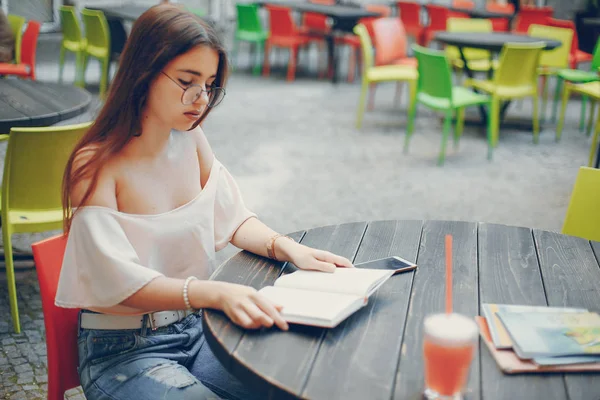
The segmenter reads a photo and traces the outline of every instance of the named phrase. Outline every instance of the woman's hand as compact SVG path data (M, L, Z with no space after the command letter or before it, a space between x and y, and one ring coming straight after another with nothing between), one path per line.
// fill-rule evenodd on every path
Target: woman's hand
M309 270L314 270L328 272L334 272L337 267L344 267L353 268L352 263L346 258L327 251L312 248L292 241L286 238L280 238L276 241L277 251L285 254L287 259L300 269Z
M275 305L265 297L259 293L252 287L242 285L226 283L222 283L219 292L216 308L222 309L229 318L236 324L247 329L257 329L263 326L269 328L275 325L284 330L288 330L288 325L279 313L281 306Z

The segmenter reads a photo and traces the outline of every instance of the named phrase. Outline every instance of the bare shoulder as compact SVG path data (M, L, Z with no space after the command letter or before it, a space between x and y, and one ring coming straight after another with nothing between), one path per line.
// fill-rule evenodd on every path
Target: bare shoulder
M212 168L213 161L214 157L213 151L201 127L199 126L189 132L193 134L193 137L196 145L196 149L201 169L208 171Z
M84 175L81 180L71 188L70 197L72 207L85 206L102 206L117 210L116 189L116 183L113 162L109 162L104 165L99 166L99 170L97 183L92 193L85 203L81 204L86 193L91 185L94 172L96 167L91 167L89 172ZM77 152L73 161L72 171L75 171L88 163L97 152L100 151L100 146L96 144L91 144L81 149Z

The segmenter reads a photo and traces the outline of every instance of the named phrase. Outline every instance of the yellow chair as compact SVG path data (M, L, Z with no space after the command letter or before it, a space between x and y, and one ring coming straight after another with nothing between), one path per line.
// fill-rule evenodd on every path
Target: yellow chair
M580 167L573 189L562 229L563 234L581 237L589 240L600 241L600 209L597 204L600 204L600 170L586 167Z
M60 6L60 13L61 27L63 35L60 52L59 61L59 81L62 82L63 76L63 72L66 50L75 53L75 83L79 86L83 86L83 77L82 75L84 59L84 53L86 48L87 42L83 36L82 31L73 6Z
M107 88L109 76L109 70L111 58L110 49L111 51L111 42L110 33L107 20L103 12L98 10L92 10L83 8L81 12L83 18L85 29L85 36L87 43L84 54L83 71L82 75L85 76L85 72L87 68L89 57L93 57L99 60L101 65L100 92L100 97L104 99Z
M585 97L589 98L591 103L592 109L596 102L600 101L600 82L596 81L597 82L591 82L580 84L576 84L569 82L566 83L563 94L560 117L557 125L556 140L560 140L564 123L566 107L572 92L578 93ZM594 129L594 132L590 149L588 166L592 166L597 147L598 138L600 129L600 114L599 112ZM590 126L593 118L593 111L590 115Z
M30 233L61 229L63 220L61 187L66 163L76 143L88 129L92 122L68 126L57 126L38 128L13 128L8 136L8 143L5 160L2 188L1 208L2 228L8 289L12 319L15 332L20 333L20 327L12 251L11 235L17 233Z
M362 125L362 121L365 109L365 103L370 84L387 81L394 81L399 82L406 81L409 85L410 99L411 105L414 100L416 93L416 87L418 75L417 70L413 65L392 65L374 66L373 46L367 29L363 24L359 24L354 28L354 32L360 39L363 58L363 68L361 92L357 112L356 126L359 130Z
M23 30L26 20L24 17L11 14L8 14L7 16L13 35L15 39L15 45L14 49L15 53L15 63L20 64L21 62L21 46L23 34Z
M449 18L447 21L447 32L474 32L489 33L493 31L492 21L488 19L450 18ZM486 72L495 67L496 63L491 60L491 52L481 49L466 48L462 50L468 62L469 69L480 72ZM459 49L455 46L448 45L445 50L447 57L455 68L460 69L464 69L464 62L461 57Z
M532 97L534 105L533 110L533 135L534 143L538 143L539 129L538 110L537 73L541 52L545 46L544 42L526 44L508 43L502 48L498 67L492 80L485 80L469 79L465 81L465 85L490 94L492 98L491 103L491 109L489 113L492 145L496 146L498 142L500 109L501 102L513 99Z
M547 81L547 76L556 76L559 71L569 67L569 57L573 35L573 30L569 29L543 25L531 24L528 29L528 34L533 37L549 39L555 40L560 42L562 45L552 50L543 51L540 60L539 74L542 78L542 99L541 120L545 121L546 107L548 98Z

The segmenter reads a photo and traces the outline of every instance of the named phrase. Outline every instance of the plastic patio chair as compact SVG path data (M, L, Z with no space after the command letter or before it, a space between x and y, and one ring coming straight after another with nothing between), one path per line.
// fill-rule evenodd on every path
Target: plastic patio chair
M14 60L15 63L21 63L21 44L23 33L23 29L25 25L26 21L25 17L20 16L12 14L8 14L7 16L12 32L14 39L15 39L14 50L15 55Z
M359 130L362 126L362 122L365 109L365 101L370 85L380 82L404 81L408 82L411 102L414 96L416 90L417 72L415 66L405 65L388 65L376 66L374 61L373 48L369 34L366 27L362 24L358 24L354 29L354 33L360 38L361 42L363 58L363 68L361 92L358 105L356 125Z
M57 307L54 303L67 240L67 236L60 235L31 244L40 290L44 318L47 354L48 383L47 400L63 400L65 392L80 385L77 369L78 361L77 339L78 335L78 315L79 309L70 309Z
M464 32L489 33L493 31L492 22L488 19L477 19L455 18L448 18L447 25L448 32ZM486 72L493 68L494 64L491 59L491 55L489 51L481 49L464 48L464 54L469 64L469 69L480 72ZM459 49L455 46L449 46L446 46L446 55L454 67L460 69L464 68L464 62L461 57Z
M598 205L600 202L600 169L585 167L580 167L573 189L563 225L562 232L564 234L575 236L594 241L600 241L600 209Z
M579 64L584 62L588 62L592 61L593 56L589 53L583 51L579 49L579 42L575 24L572 20L565 20L552 18L548 18L546 23L547 25L561 28L570 29L574 31L569 57L569 67L572 69L576 69Z
M600 80L600 40L598 40L595 47L592 60L590 71L586 71L577 69L562 69L556 72L557 80L553 105L552 120L556 120L560 89L561 91L563 81L575 83L586 83ZM587 97L583 95L582 101L579 130L583 131L585 122L585 109L587 101ZM593 118L594 110L594 101L591 104L591 118ZM588 124L588 135L590 132L591 124Z
M248 4L236 3L237 17L237 24L234 39L232 55L233 65L237 65L235 61L238 50L238 45L240 41L244 41L254 43L256 47L256 52L257 60L253 70L254 75L259 75L261 68L261 55L265 42L269 36L269 32L264 29L261 22L258 10L258 6L254 4Z
M443 31L447 31L447 21L450 16L450 10L447 8L440 5L432 4L425 4L425 8L429 17L429 25L427 25L423 32L423 37L421 41L423 46L428 46L431 41L434 37L436 32Z
M404 25L407 35L412 36L417 44L421 44L423 37L424 27L421 22L421 4L413 1L398 1L396 4L399 11L401 21Z
M75 7L71 6L60 6L60 18L63 37L61 45L59 60L59 81L63 82L63 72L66 52L69 51L75 54L75 83L80 86L83 86L83 73L84 55L87 42L82 32L79 21L76 15Z
M531 24L545 25L547 19L552 17L554 12L553 7L549 6L541 7L536 7L524 6L520 8L520 9L516 17L515 27L514 29L515 33L527 33Z
M542 52L538 73L542 79L542 98L541 121L545 121L546 108L548 97L548 77L552 76L556 76L557 72L562 69L568 68L570 50L573 37L573 30L569 29L533 24L529 26L528 34L531 36L556 40L560 42L561 46L552 50L546 50Z
M32 80L36 80L36 55L37 45L41 24L36 21L30 20L28 23L22 38L20 56L21 62L16 64L4 63L0 63L0 75L12 75L24 78L28 78Z
M460 86L453 86L450 65L444 52L419 46L413 44L413 49L418 61L418 87L415 101L411 103L404 147L404 152L407 153L415 122L417 104L422 104L433 109L444 113L444 126L443 126L441 147L438 158L438 165L444 165L447 140L450 133L453 116L456 112L457 119L454 133L454 144L457 148L462 133L464 122L464 111L465 107L481 105L490 106L490 96L479 94ZM492 145L489 126L488 129L488 159L492 158Z
M567 82L563 91L562 105L559 120L557 125L556 140L560 140L564 123L565 112L571 93L575 92L589 98L593 105L600 100L600 84L599 80L594 82L591 82L579 84L575 84ZM588 165L589 166L593 166L594 157L597 147L598 137L600 129L600 114L599 112L594 129L594 133L591 144ZM594 115L593 111L590 116L590 126Z
M104 98L106 94L108 84L111 55L111 44L110 33L107 20L103 12L98 10L92 10L84 8L81 12L83 18L85 29L85 36L87 43L85 49L82 76L85 83L85 74L90 56L95 58L101 63L101 74L99 90L100 90L100 97Z
M1 206L2 229L5 257L8 290L14 329L16 333L20 333L20 327L14 271L11 240L12 234L42 232L63 228L63 216L61 194L63 175L67 161L76 143L88 129L92 122L74 125L33 128L12 128L8 139L3 176Z
M510 4L488 3L486 5L486 10L491 12L495 12L504 13L514 14L514 5ZM493 30L499 32L508 32L510 29L510 20L507 18L491 18L490 21L492 22Z
M492 98L491 103L491 109L488 115L493 146L497 146L499 134L500 104L504 101L527 97L533 97L533 140L536 144L539 139L538 96L538 69L540 57L545 43L506 43L500 53L499 64L492 80L467 79L464 84L490 94Z

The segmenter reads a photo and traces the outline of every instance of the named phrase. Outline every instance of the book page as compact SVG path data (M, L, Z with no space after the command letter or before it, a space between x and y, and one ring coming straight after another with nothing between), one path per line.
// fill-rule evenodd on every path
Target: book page
M299 270L287 275L279 277L275 282L274 286L279 287L287 287L314 291L343 293L367 297L393 274L393 271L385 270L377 270L354 268L338 268L332 273L313 271Z
M343 294L309 291L290 288L284 288L271 286L267 286L258 291L273 302L283 307L281 314L286 321L291 322L322 326L335 326L334 322L339 322L340 319L366 304L364 297Z

